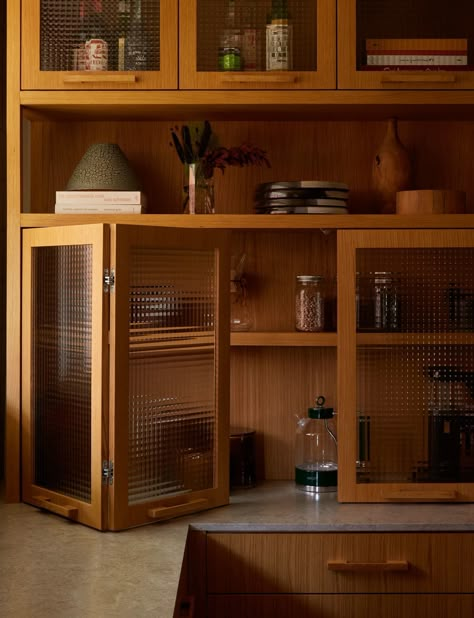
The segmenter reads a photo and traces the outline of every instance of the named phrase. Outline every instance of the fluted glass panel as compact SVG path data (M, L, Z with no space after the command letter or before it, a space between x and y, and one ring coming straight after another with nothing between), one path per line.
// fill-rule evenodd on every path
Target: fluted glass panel
M361 482L474 482L474 273L473 268L474 250L461 248L434 249L366 249L357 251L357 416L355 429L358 440L357 479Z
M216 311L215 260L213 251L185 251L144 248L134 248L131 255L129 301L130 334L129 361L129 441L128 458L129 504L173 494L213 487L214 481L216 434L216 402L215 337Z
M92 318L92 247L88 245L33 248L32 271L32 414L33 422L34 484L89 502L91 495L91 352Z

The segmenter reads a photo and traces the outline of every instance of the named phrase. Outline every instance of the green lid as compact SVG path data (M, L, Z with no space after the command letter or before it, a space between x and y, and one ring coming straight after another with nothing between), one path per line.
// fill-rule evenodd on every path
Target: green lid
M325 396L319 396L316 401L316 407L312 408L308 408L308 414L309 418L314 419L325 419L332 418L334 413L334 408L324 407L325 400Z

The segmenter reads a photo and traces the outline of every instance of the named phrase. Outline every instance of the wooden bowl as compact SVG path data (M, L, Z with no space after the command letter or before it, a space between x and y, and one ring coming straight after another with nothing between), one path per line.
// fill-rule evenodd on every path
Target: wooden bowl
M401 191L396 193L396 213L408 215L431 214L446 214L465 213L466 205L466 194L464 191L450 190L413 190L409 191Z

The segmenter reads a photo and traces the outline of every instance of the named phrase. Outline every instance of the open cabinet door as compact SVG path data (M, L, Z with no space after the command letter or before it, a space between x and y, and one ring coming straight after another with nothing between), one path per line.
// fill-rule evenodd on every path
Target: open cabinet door
M107 412L107 388L103 387L107 376L107 310L104 306L104 265L108 263L108 227L101 224L55 228L31 229L23 231L23 304L22 385L22 484L24 501L98 529L103 529L106 522L106 497L107 485L102 483L103 462L108 461L106 440L102 438L107 427L104 417Z
M117 225L111 227L111 264L115 281L110 300L110 442L114 476L109 495L109 528L115 530L148 523L228 503L229 489L229 278L228 233L215 231Z

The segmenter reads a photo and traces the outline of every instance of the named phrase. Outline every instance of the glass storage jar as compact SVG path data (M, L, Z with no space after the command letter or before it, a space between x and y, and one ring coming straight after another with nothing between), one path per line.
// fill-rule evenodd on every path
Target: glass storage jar
M382 271L357 273L356 308L356 321L358 330L385 331L397 331L400 327L399 283L397 273Z
M318 275L297 275L295 306L296 330L301 331L312 332L323 331L325 327L325 297L324 280L322 276Z

